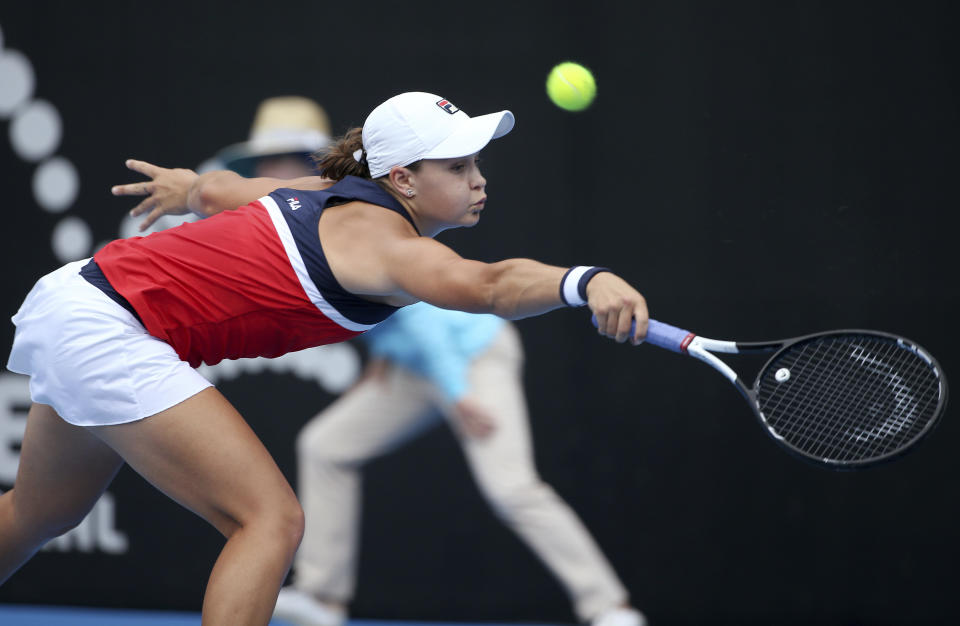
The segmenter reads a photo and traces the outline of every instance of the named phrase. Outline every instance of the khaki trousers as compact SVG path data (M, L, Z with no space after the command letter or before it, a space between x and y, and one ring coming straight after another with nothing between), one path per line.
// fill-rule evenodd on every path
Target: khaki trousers
M403 444L439 420L445 409L437 389L424 379L400 367L390 367L385 377L362 381L310 421L299 434L297 442L299 496L306 515L306 532L296 557L294 586L326 600L348 604L355 588L362 464ZM482 493L504 523L516 532L566 588L579 619L587 622L602 611L627 602L627 592L579 518L551 487L540 479L534 467L526 405L522 387L522 348L515 328L507 323L488 349L474 360L470 370L470 398L483 406L497 420L493 434L481 439L467 437L448 417Z

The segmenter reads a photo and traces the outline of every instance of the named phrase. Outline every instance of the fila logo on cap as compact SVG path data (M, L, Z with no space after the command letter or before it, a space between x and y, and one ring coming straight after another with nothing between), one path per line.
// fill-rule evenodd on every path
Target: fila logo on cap
M459 112L459 108L458 108L452 103L446 99L442 99L435 104L448 113L452 115Z

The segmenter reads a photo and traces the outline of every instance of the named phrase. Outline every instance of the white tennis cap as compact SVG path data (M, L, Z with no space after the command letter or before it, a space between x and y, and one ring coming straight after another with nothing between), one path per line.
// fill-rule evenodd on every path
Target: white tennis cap
M439 159L463 157L478 152L491 140L507 134L514 126L514 117L510 110L471 118L448 100L436 95L422 92L408 92L390 98L372 111L363 125L362 140L372 179L388 173L393 166L405 166L423 159Z

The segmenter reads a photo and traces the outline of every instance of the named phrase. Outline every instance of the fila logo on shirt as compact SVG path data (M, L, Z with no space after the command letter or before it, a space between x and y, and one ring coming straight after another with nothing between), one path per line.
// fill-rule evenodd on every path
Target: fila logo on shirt
M444 99L437 102L436 105L446 112L452 115L459 112L459 108L458 108L448 100Z
M297 197L293 197L286 200L291 210L297 211L301 207L301 203Z

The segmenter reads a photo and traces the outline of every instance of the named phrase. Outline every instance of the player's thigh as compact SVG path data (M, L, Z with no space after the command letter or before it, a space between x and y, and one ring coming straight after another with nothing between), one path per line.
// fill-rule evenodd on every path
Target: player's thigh
M30 408L20 453L20 457L13 498L18 516L42 527L50 525L59 530L78 524L89 511L117 473L123 462L119 455L86 428L67 423L49 405L34 403Z
M153 416L125 424L93 427L98 436L123 456L129 465L157 488L182 505L207 520L228 537L238 527L261 521L285 521L294 526L302 523L302 514L293 491L271 456L239 413L215 388L210 387L174 406Z

